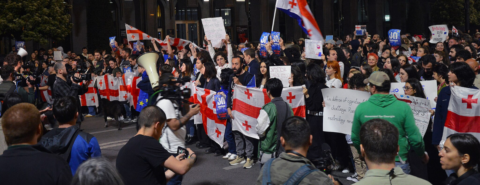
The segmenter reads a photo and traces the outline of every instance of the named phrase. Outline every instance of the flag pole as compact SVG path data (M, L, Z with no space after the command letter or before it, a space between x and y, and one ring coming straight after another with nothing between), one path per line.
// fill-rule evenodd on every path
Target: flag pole
M274 14L272 22L272 25L271 32L273 32L275 20L276 15L277 7L278 0L276 0Z

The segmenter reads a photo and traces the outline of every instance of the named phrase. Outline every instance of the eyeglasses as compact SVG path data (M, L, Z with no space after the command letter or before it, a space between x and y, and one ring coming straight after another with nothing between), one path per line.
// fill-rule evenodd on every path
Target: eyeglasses
M413 88L405 86L402 88L405 90L413 89Z

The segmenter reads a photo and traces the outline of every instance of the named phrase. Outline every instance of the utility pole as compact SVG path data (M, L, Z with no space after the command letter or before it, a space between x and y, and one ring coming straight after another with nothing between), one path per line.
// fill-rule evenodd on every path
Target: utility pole
M469 17L469 1L471 0L465 0L465 33L468 33L469 27L470 18Z

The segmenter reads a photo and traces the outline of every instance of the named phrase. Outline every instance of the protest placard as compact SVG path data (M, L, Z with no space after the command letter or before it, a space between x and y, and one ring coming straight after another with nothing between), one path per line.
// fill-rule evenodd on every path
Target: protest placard
M283 85L283 87L289 87L289 83L288 82L291 75L291 66L270 66L270 78L277 78L281 80Z
M444 42L446 39L448 35L448 29L447 25L434 25L429 27L430 30L432 35L430 42L430 43L435 44L439 42Z
M402 32L398 29L392 29L390 30L389 30L388 34L391 47L392 46L399 46L401 45L401 41L400 32Z
M306 58L313 59L321 59L322 53L322 47L323 43L320 41L315 40L305 39L305 46Z
M205 33L207 37L211 42L213 47L220 48L221 48L222 44L222 39L225 39L226 33L224 25L224 22L222 17L217 17L215 18L206 18L202 19L202 22Z
M366 32L366 25L356 25L355 28L355 35L360 36L365 34Z
M411 108L415 121L415 123L419 129L419 130L423 138L428 127L431 116L430 110L431 106L430 105L430 101L426 99L417 97L409 96L401 94L394 94L394 95L398 100L406 102Z
M59 61L63 60L62 57L62 52L60 51L54 51L54 59L55 61Z
M352 124L356 108L359 104L368 100L371 93L362 91L346 89L334 88L326 88L321 90L324 98L325 105L323 113L323 127L324 131L329 132L333 132L347 134L351 134Z
M333 35L327 35L325 40L327 41L332 40L333 40Z
M112 48L116 48L115 43L115 38L116 38L114 35L113 37L109 37L109 41L110 45Z
M260 39L260 48L259 53L260 51L260 56L264 58L267 58L267 52L268 52L266 48L266 45L268 41L268 38L270 34L271 33L265 32L264 31Z
M273 42L272 47L272 51L273 49L274 54L279 55L280 55L281 49L281 47L279 43L280 41L280 32L276 32L272 31L271 33L271 37Z
M437 88L436 81L434 80L430 80L428 81L420 81L420 82L422 85L425 95L429 101L432 109L435 109L436 105L436 103L434 100L437 96ZM405 84L404 82L401 82L397 83L391 83L390 94L397 94L404 95L404 91L403 86L404 88Z
M16 40L15 45L17 52L19 49L20 48L24 48L25 46L25 41L17 41Z

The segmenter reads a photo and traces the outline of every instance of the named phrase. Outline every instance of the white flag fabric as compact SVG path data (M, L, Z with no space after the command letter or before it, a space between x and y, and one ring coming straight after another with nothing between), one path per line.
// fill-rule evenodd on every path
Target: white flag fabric
M152 38L152 37L145 33L139 30L138 29L127 24L125 24L126 32L127 36L127 40L130 42L131 41L148 40L151 40Z
M295 116L306 118L306 111L305 100L303 92L303 87L301 86L298 86L294 87L284 88L282 92L282 97L285 102L289 103L292 109Z
M310 39L320 41L324 44L324 39L319 27L308 5L306 0L277 0L277 8L291 17L297 20L304 32L308 35Z
M451 95L445 124L444 131L441 144L444 143L447 137L452 134L457 133L467 133L471 134L480 140L480 105L479 107L480 90L478 89L467 88L458 86L450 87L451 91Z
M202 115L203 124L206 134L214 141L222 147L223 147L225 129L226 127L226 120L218 120L216 113L216 104L214 100L214 95L216 95L216 91L211 91L207 89L199 88L197 86L196 95L197 93L197 98L200 103Z
M232 121L232 130L241 132L244 135L252 138L259 139L259 137L256 131L257 119L260 113L261 108L266 104L270 102L270 99L267 94L265 90L258 89L254 88L246 88L245 86L235 85L233 97L232 108L232 114L234 118Z
M52 96L51 87L50 87L46 90L40 90L40 94L43 101L48 103L49 104L53 104L53 100ZM40 87L47 86L48 76L46 76L42 75L40 84Z
M97 90L94 87L94 80L91 80L88 86L88 91L84 94L83 95L79 95L80 99L81 106L93 106L98 107L99 105L99 99L97 94ZM80 85L81 85L85 82L81 82Z

